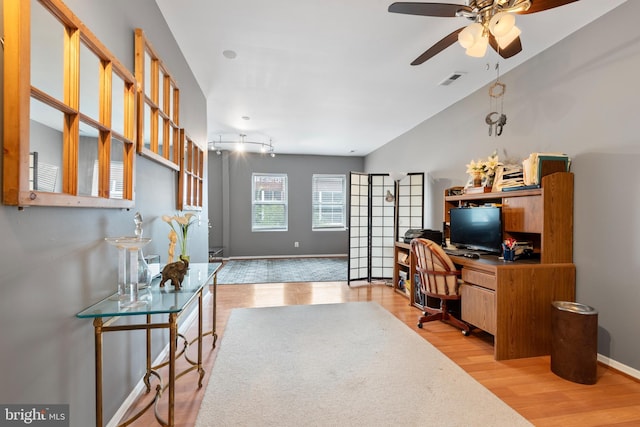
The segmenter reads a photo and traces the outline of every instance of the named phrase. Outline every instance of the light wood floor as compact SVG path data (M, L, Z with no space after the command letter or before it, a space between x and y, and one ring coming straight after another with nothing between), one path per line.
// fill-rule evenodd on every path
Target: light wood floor
M292 283L218 286L217 322L218 344L224 340L224 327L233 308L350 302L348 301L376 301L445 354L486 387L536 426L640 426L640 382L602 366L598 366L598 380L596 385L581 385L560 378L550 371L549 356L502 361L494 361L490 335L479 332L465 338L456 328L439 322L426 323L421 331L415 326L420 310L409 306L407 299L385 285L353 285L349 288L344 282L320 283ZM204 365L206 372L203 388L197 389L197 374L193 371L177 381L175 414L176 426L193 426L202 400L218 348L211 350L212 339L209 335L205 340ZM134 426L158 426L151 410L134 422ZM205 315L205 330L211 329L210 315ZM139 400L138 407L149 399L144 394ZM460 410L474 410L465 406L464 402L460 402ZM160 414L166 414L166 406L160 405ZM187 335L195 337L195 326ZM211 307L207 305L205 313L210 313Z

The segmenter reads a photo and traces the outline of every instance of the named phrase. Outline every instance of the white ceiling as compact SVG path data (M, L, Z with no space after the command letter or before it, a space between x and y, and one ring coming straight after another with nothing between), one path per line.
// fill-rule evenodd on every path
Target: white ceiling
M271 139L277 153L364 156L495 79L497 61L501 75L627 0L583 0L543 12L517 16L516 24L521 30L522 52L505 61L490 49L485 57L480 59L466 56L462 47L455 44L420 66L410 66L411 62L433 44L451 32L471 22L463 18L440 18L397 14L386 11L393 0L156 0L158 5L207 99L208 140L237 140L240 133L246 134L246 141L267 142ZM440 82L456 71L467 73L452 85L440 86ZM237 53L236 59L227 59L222 53L227 49Z

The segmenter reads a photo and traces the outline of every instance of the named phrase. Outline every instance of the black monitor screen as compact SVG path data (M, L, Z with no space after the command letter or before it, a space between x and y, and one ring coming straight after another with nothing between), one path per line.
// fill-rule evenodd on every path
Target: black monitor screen
M487 251L499 253L501 249L502 238L501 211L499 207L475 207L473 208L454 208L450 210L450 243L456 247Z

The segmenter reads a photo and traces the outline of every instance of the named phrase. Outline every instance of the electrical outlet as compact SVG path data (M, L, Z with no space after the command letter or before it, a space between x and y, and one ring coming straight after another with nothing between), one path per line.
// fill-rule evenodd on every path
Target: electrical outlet
M297 241L295 242L294 243L294 247L298 248L299 246L299 242Z

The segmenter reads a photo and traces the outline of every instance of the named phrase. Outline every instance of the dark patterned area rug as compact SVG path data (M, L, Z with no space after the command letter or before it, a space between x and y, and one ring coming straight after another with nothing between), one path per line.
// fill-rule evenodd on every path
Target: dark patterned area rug
M347 281L347 258L330 257L332 258L308 258L274 259L231 260L226 262L217 275L217 284L242 284L267 283Z

